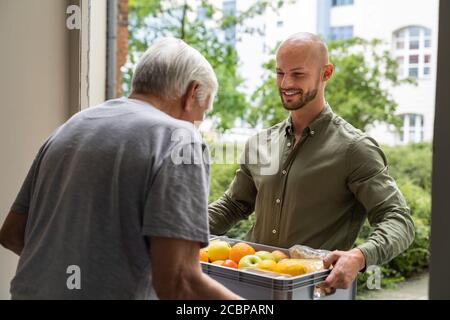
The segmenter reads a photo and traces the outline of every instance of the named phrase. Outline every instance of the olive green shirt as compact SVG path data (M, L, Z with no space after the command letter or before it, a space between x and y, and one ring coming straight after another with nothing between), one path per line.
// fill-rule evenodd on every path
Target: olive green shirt
M248 241L285 248L298 244L329 250L348 250L353 247L366 217L373 229L367 241L358 247L365 256L366 266L385 263L407 249L414 239L414 225L405 201L393 178L389 176L386 157L375 140L355 128L338 116L326 105L321 113L303 132L300 142L294 146L295 139L290 118L254 136L247 141L240 166L229 188L222 197L209 206L210 233L221 236L240 220L245 219L255 211L256 221L247 235Z

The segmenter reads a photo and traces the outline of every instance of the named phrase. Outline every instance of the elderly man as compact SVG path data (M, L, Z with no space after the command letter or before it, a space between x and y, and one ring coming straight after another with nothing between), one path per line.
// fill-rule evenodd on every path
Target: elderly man
M414 225L404 199L395 182L388 174L385 155L374 140L334 114L324 98L325 85L333 73L333 65L329 63L327 47L316 35L300 33L290 37L281 44L276 55L277 84L282 104L291 113L288 119L262 132L248 141L242 163L229 188L222 197L209 206L210 231L214 234L224 234L237 222L255 212L256 222L248 234L248 240L265 244L287 248L295 244L301 244L334 251L324 259L325 267L335 265L324 285L335 288L347 288L361 270L368 266L386 262L402 252L410 245L414 237ZM367 241L356 248L352 248L366 217L374 229ZM251 162L251 159L268 159L273 163L279 164L276 170L267 170L267 163Z
M168 38L156 42L142 57L135 70L131 97L112 100L78 113L54 132L41 148L1 230L0 239L2 245L18 254L20 258L16 274L11 284L12 299L145 299L149 298L214 299L235 299L240 298L202 273L198 258L199 249L208 243L207 201L209 185L209 170L203 158L205 146L195 130L194 122L203 120L205 111L210 107L217 89L217 81L211 66L200 53L180 40Z

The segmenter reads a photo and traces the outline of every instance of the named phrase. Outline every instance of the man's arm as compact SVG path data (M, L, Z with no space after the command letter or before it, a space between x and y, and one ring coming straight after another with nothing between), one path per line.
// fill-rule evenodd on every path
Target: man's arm
M385 155L373 139L365 138L355 142L354 146L350 151L348 159L351 163L348 185L358 201L363 205L367 213L368 220L373 229L366 242L358 247L365 256L366 266L383 264L391 260L408 248L414 239L415 229L413 221L405 200L394 179L388 173L387 161Z
M27 221L28 215L14 212L10 212L7 217L0 231L0 244L7 249L8 249L20 256L24 246L24 241L25 229Z
M247 218L254 210L257 190L252 177L245 165L241 165L228 189L221 198L210 204L208 208L209 224L211 234L218 235L223 235L239 221Z
M234 300L241 298L227 289L220 284L203 273L199 261L198 254L200 247L200 243L191 241L182 240L158 237L150 237L150 257L152 264L152 279L153 285L157 294L160 299L196 299Z
M414 239L414 224L404 198L397 186L393 178L389 176L386 157L375 141L368 137L364 137L354 142L349 148L346 161L349 165L348 186L359 202L364 206L370 224L374 229L365 243L349 251L334 251L324 259L324 266L327 268L333 264L333 270L325 282L327 286L337 288L347 288L357 276L358 272L371 265L379 265L389 261L408 248Z

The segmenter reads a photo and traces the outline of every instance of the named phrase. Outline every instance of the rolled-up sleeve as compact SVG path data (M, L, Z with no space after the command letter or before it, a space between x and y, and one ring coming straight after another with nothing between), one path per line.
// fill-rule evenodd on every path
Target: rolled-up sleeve
M347 153L347 160L349 173L347 183L349 188L358 200L364 207L370 224L373 229L366 242L358 246L365 256L366 266L383 264L394 258L408 248L413 241L415 235L414 224L405 200L394 179L389 175L386 157L376 141L369 137L365 136L355 140L350 146Z

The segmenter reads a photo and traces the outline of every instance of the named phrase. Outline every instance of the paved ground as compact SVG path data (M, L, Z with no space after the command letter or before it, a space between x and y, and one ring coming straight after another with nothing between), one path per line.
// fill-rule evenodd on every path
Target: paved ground
M357 296L357 299L366 300L428 300L428 288L429 274L425 273L414 277L413 277L404 282L397 284L397 287L392 289L387 289L373 290L363 294Z

